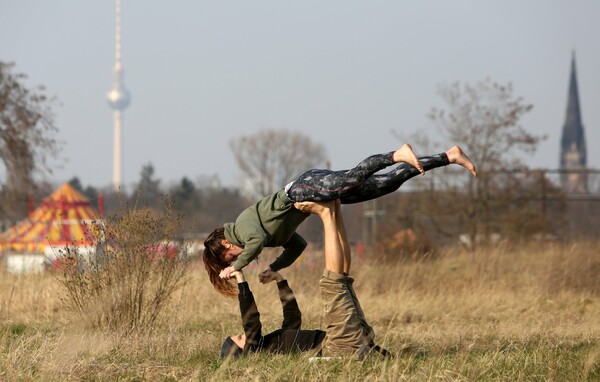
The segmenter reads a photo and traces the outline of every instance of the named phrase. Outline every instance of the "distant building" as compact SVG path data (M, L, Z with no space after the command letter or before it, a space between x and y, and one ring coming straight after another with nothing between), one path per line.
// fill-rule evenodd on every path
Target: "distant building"
M563 128L561 143L560 168L564 171L561 175L561 184L566 193L573 194L585 194L589 193L587 174L586 175L587 164L586 143L584 129L582 122L578 91L575 58L574 51L572 57L566 116Z

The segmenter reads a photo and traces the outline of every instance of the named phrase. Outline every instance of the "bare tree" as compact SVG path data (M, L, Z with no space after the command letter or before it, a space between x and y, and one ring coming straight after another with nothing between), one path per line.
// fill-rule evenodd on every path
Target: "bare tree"
M540 208L532 203L536 189L547 187L533 172L527 172L527 166L524 162L524 154L533 153L544 137L534 135L520 125L520 118L534 107L513 94L512 85L501 85L486 79L473 85L456 83L439 85L438 92L444 102L443 106L432 109L429 116L440 131L431 140L422 134L412 137L408 141L426 143L429 152L432 146L445 148L458 143L477 166L479 176L474 180L464 169L453 166L444 169L445 176L430 176L410 182L412 187L417 186L422 192L410 196L411 202L398 208L397 214L407 217L412 227L437 234L440 239L445 237L455 240L459 234L466 234L466 241L472 245L478 242L488 242L496 233L515 238L544 230L544 218Z
M523 165L522 160L517 156L521 153L534 153L540 141L546 137L533 135L521 126L519 122L520 118L532 109L533 105L525 103L522 97L514 97L512 84L502 85L492 82L488 79L473 85L456 83L439 86L438 93L446 104L447 108L433 108L429 116L438 126L449 141L459 143L477 164L479 171L485 172L494 170L519 167Z
M234 139L230 142L230 146L233 151L236 161L243 173L254 197L261 197L271 193L308 169L325 164L327 157L325 149L321 144L314 143L311 139L301 133L284 130L277 130L267 129L254 134Z
M468 185L468 196L455 205L460 206L460 214L469 228L469 235L472 243L477 237L487 239L494 224L492 214L497 218L497 212L507 208L512 202L506 200L508 195L520 194L517 189L521 183L511 175L511 170L523 170L527 168L520 156L533 153L539 144L545 137L532 134L522 127L519 122L521 117L532 109L532 105L524 102L523 98L514 96L511 84L501 85L488 80L473 85L456 83L439 86L439 94L446 104L446 108L433 108L429 116L440 129L443 135L453 144L460 144L478 167L479 178L475 181L471 179ZM497 205L500 200L504 205Z
M50 107L54 100L45 95L43 86L29 88L25 85L26 75L11 72L15 64L0 62L0 158L6 169L6 183L3 191L4 205L16 206L19 196L25 197L31 193L34 185L33 176L36 170L43 173L51 171L47 164L47 159L57 154L59 150L59 143L52 137L57 130L54 124L54 116Z

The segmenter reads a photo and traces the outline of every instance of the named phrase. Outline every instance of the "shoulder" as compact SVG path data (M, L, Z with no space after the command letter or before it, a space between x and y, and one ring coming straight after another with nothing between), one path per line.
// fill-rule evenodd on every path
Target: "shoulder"
M244 219L236 222L235 227L235 232L238 237L243 240L246 241L252 238L267 239L267 234L262 228L259 221L255 219Z

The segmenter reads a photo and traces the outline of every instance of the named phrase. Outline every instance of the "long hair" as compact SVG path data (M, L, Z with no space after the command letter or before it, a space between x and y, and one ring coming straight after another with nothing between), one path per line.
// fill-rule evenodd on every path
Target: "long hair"
M221 259L221 255L226 249L222 244L222 240L225 240L224 231L224 227L219 227L214 230L206 239L204 243L203 262L209 277L209 279L215 289L224 296L233 298L237 296L237 289L228 281L219 277L220 272L231 264Z

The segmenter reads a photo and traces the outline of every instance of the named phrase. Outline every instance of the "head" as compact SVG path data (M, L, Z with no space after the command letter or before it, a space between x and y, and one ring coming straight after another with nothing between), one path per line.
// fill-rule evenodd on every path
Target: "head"
M229 281L219 278L219 273L225 268L231 265L231 260L227 261L224 255L226 255L229 249L227 240L225 239L223 227L219 227L212 232L207 238L204 243L203 262L211 283L218 292L228 297L234 297L238 294L236 289Z
M226 338L222 345L220 352L220 357L223 358L230 357L237 358L242 355L245 344L245 335L238 335L234 336L230 336Z

